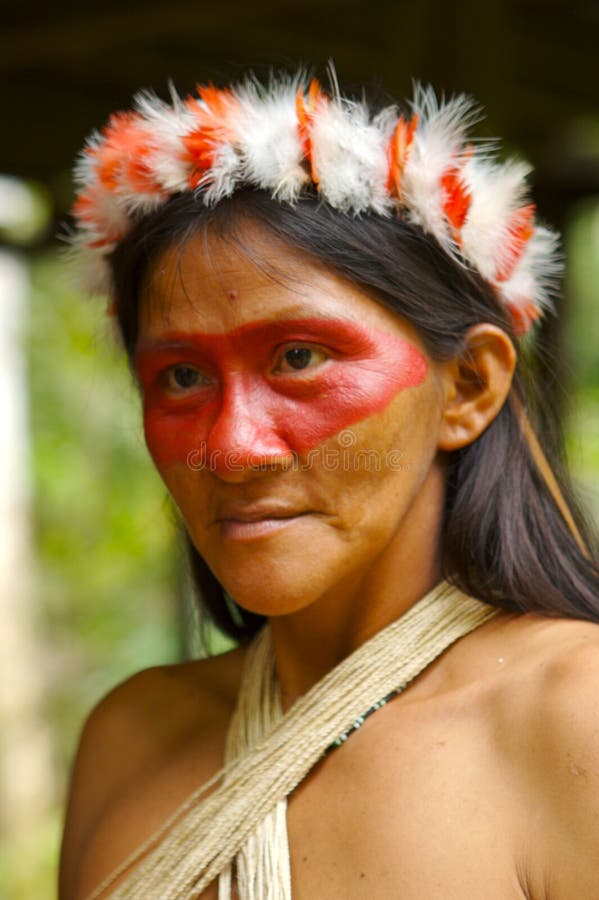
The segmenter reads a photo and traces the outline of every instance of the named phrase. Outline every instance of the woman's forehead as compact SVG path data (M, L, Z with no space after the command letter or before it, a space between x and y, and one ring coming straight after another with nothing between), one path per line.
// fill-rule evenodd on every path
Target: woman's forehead
M275 321L313 317L339 318L373 327L402 333L413 328L360 287L301 251L287 246L257 227L252 233L248 228L240 241L225 239L202 233L195 235L182 246L173 246L162 253L151 269L141 295L140 334L151 338L165 328L185 331L226 332L257 321Z

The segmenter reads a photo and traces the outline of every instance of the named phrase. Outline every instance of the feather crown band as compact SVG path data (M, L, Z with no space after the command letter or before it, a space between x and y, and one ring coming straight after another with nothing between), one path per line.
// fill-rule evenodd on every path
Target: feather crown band
M416 85L409 117L390 106L373 116L365 102L345 99L336 88L327 96L316 79L275 77L264 87L252 79L230 88L198 86L196 95L183 100L173 92L170 104L145 91L137 96L133 111L114 113L102 131L91 135L78 161L74 175L79 189L73 209L76 227L71 241L83 265L85 282L93 290L106 291L109 281L106 257L137 222L177 193L193 191L205 205L213 205L245 185L266 190L277 200L292 204L310 192L332 207L351 215L374 213L383 216L398 215L433 237L449 255L476 271L493 286L511 314L516 333L523 334L549 305L554 282L559 270L557 234L535 221L535 205L528 200L527 166L519 161L497 162L492 144L468 140L468 131L478 117L477 110L465 95L438 101L432 89Z

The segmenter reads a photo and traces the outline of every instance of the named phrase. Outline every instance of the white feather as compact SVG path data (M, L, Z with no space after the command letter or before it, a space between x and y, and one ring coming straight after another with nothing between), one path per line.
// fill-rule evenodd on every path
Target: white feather
M243 113L243 122L238 126L239 146L243 162L243 179L249 183L271 192L273 196L282 201L292 202L296 200L308 180L308 174L302 164L302 148L299 136L296 109L296 96L299 85L298 78L273 86L269 92L261 92L251 83L246 83L235 92Z
M118 202L114 194L99 185L89 187L87 194L90 201L90 219L80 218L80 228L87 236L87 244L97 243L108 238L112 241L119 240L131 229L132 221L126 212Z
M464 94L460 94L447 100L442 96L440 101L431 85L425 86L415 81L413 89L413 98L410 103L412 114L417 116L419 121L418 130L421 136L427 140L431 140L435 137L447 136L449 140L462 144L466 141L470 130L481 120L482 116L479 105L470 97Z
M75 183L79 188L84 189L89 185L95 184L97 180L96 173L96 160L94 155L102 141L101 135L98 131L94 131L87 140L83 149L78 156L75 163L73 175Z
M315 111L311 133L313 145L313 159L319 180L319 189L322 196L333 207L358 214L370 210L384 215L392 205L387 191L388 161L384 135L378 126L370 120L366 104L345 100L340 102L330 101L318 107Z
M563 267L559 252L559 237L556 232L543 226L537 226L509 280L502 282L498 286L506 302L519 306L531 301L541 309L550 309L552 305L552 298L557 291Z
M380 132L386 143L390 140L395 129L399 116L398 108L393 104L382 109L373 117L372 122L373 126Z
M242 177L242 167L241 158L237 150L231 144L225 143L215 151L213 164L200 181L197 193L202 196L207 205L214 205L226 197L231 195L234 191Z
M162 192L150 193L145 193L138 191L132 191L127 181L118 186L119 188L115 194L115 198L124 211L134 219L138 219L153 212L157 209L165 202L166 194Z
M457 249L454 237L448 226L443 207L444 196L441 183L442 175L462 159L468 129L478 117L478 111L469 98L461 95L447 102L439 104L433 91L416 85L412 106L414 115L418 115L418 124L408 158L402 182L402 199L408 211L408 219L434 236L447 252L455 256Z
M224 110L217 114L202 99L196 99L197 106L214 122L218 135L214 141L212 166L202 176L195 193L202 197L207 205L213 205L233 193L243 177L241 156L239 146L245 123L244 111L234 96L232 102L224 104Z
M525 180L530 168L525 164L513 161L500 165L473 157L465 163L462 176L471 194L471 203L461 234L463 255L487 279L492 279L497 269L503 267L508 244L510 221L515 211L525 204L527 185Z
M147 133L151 150L147 162L155 179L168 194L187 190L189 186L190 165L184 159L182 138L193 131L196 123L193 114L172 90L172 107L150 92L144 92L136 96L136 108L143 118L143 128Z

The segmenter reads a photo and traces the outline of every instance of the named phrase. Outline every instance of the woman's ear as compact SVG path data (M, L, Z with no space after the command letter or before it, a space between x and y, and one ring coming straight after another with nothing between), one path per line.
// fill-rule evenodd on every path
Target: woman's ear
M516 364L516 353L513 343L504 331L489 323L480 323L466 331L463 352L459 355L441 366L441 377L445 392L445 406L442 418L438 445L441 450L452 451L472 443L487 427L499 412L509 392Z

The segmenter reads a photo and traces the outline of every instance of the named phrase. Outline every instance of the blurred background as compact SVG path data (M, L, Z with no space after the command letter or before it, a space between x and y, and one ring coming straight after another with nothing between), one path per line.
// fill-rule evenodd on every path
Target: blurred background
M183 95L199 81L227 82L251 67L314 65L322 72L331 57L344 84L365 82L398 98L409 96L413 77L433 84L438 90L471 92L488 111L480 135L502 135L507 153L516 152L535 165L534 190L542 217L563 231L568 270L557 318L547 318L539 338L554 360L542 372L547 394L565 417L568 453L579 493L596 520L599 516L599 257L599 0L457 0L453 2L362 0L304 0L296 5L280 0L224 0L218 3L153 0L5 3L0 38L4 125L0 142L0 556L0 896L22 900L54 898L59 835L69 767L85 714L109 688L140 668L202 653L173 515L144 451L137 400L101 303L85 299L75 289L56 233L72 201L71 163L87 134L117 108L127 107L135 90L150 86L166 97L169 78ZM214 634L215 650L226 645Z

